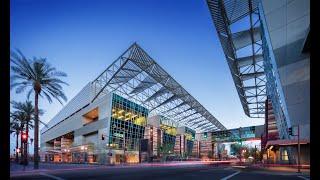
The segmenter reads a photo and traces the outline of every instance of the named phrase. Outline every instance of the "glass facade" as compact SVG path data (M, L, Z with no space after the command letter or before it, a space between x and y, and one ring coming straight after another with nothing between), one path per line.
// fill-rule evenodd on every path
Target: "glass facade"
M109 146L114 149L122 149L126 148L126 150L130 150L139 151L139 142L144 136L145 127L147 123L148 109L144 108L144 107L130 101L116 94L112 94L112 105L111 122L110 127Z
M177 123L176 123L170 119L167 118L163 116L160 116L160 129L164 130L165 133L172 136L176 136L177 132Z
M240 142L246 139L255 138L255 126L250 126L252 127L245 127L241 128L233 129L222 131L217 131L212 133L213 142L214 141L227 141L225 142L232 141L238 141Z
M164 146L165 145L167 145L168 148L169 146L169 151L173 152L174 150L175 143L176 139L176 136L174 135L169 134L164 132L162 137L163 141Z
M193 146L195 138L195 131L187 127L185 127L185 132L187 149L187 155L191 155L192 153Z

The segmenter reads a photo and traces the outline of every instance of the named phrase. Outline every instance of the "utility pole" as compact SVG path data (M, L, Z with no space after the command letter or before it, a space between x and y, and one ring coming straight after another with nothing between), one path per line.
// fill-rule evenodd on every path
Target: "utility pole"
M123 163L125 163L125 154L126 148L126 144L125 140L126 142L125 133L124 131L123 144L124 148L123 146L124 152L123 159Z
M141 163L141 139L139 139L139 163Z
M240 152L240 164L242 161L242 145L241 132L241 128L242 130L241 126L239 129L239 133L240 145L240 150L239 148Z
M299 123L297 127L298 127L298 173L302 172L300 170L300 132Z

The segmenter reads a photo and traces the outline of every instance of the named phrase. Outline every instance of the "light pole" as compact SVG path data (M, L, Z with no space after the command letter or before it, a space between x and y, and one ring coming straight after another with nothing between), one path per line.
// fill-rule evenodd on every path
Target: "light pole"
M298 136L297 134L298 138L298 173L302 172L300 170L300 132L299 123L297 127L298 127Z
M300 167L300 131L299 124L295 126L299 129L296 131L298 131L296 135L295 134L294 135L292 131L292 127L294 127L293 125L290 129L289 127L289 135L293 136L297 136L298 140L298 173L300 173L301 172Z
M123 164L125 160L126 143L125 130L123 127L123 136L124 134L123 139L123 151L124 149L123 153L124 151L123 158Z

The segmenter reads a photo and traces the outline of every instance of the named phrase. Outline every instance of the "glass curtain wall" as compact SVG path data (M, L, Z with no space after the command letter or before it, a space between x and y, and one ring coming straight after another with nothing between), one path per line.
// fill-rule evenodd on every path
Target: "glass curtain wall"
M116 94L113 94L112 101L112 115L111 119L110 132L109 143L111 148L116 149L124 149L134 151L139 151L139 145L140 139L144 138L144 133L145 127L147 123L148 109L144 108L144 107L130 101Z
M186 127L185 136L186 134L187 148L187 154L188 156L192 154L192 151L195 138L195 131L191 129Z

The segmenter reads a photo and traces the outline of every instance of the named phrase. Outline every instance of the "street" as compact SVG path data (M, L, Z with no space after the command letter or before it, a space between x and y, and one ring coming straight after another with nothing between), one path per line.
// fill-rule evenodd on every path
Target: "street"
M83 168L65 169L45 170L21 174L11 174L11 179L54 179L58 180L71 179L108 179L117 180L132 179L130 180L147 179L157 180L178 179L185 180L190 179L201 180L224 179L222 180L231 179L237 180L238 179L256 179L261 178L264 180L269 180L278 179L289 180L310 179L305 175L293 173L283 173L267 171L258 171L254 170L230 167L231 166L216 166L205 164L185 164L180 165L176 164L177 165L172 165L160 166L156 165L143 167L142 165L132 166L120 166L108 167L104 166Z

